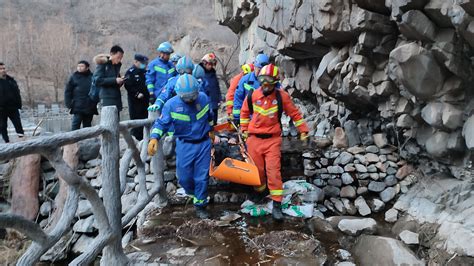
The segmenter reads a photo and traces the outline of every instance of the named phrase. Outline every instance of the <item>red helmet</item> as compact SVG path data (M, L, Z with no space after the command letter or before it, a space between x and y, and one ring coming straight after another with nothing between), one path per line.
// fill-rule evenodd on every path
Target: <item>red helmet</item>
M205 63L209 63L215 65L216 65L217 61L216 56L214 53L209 53L205 55L204 55L202 59L200 60Z
M261 84L269 83L270 84L274 84L278 82L279 78L279 68L272 64L268 64L261 69L258 76L258 79Z

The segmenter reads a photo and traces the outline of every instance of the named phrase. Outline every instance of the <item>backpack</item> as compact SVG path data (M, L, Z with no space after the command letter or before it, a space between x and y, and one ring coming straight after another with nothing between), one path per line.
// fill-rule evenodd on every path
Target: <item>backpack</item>
M93 77L92 80L91 86L88 94L90 98L93 102L97 104L100 100L99 96L100 90L100 88L96 86L96 78Z
M279 124L280 122L280 127L282 127L281 120L283 112L283 107L282 98L279 89L275 89L276 96L277 102L278 116ZM248 93L247 98L247 102L249 110L249 114L252 115L253 113L253 106L252 95L254 90L250 90Z

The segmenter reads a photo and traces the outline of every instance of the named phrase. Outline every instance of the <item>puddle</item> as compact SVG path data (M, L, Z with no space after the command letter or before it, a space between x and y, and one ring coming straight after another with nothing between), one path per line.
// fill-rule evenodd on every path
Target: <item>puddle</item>
M313 233L305 220L298 218L286 217L285 223L275 223L270 216L260 217L252 217L245 215L226 226L226 222L218 219L222 216L238 213L240 206L236 204L210 204L209 209L212 219L202 221L195 218L193 206L174 205L163 209L161 214L151 217L147 223L147 230L142 231L139 239L131 243L128 248L128 252L145 251L152 255L148 262L156 262L178 264L243 265L251 264L302 265L316 265L324 263L334 264L337 260L336 251L341 248L349 249L355 238L338 233Z

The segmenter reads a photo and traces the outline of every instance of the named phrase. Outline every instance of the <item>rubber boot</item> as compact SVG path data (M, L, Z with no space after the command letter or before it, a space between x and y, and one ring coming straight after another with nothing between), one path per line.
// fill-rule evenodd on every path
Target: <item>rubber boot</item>
M209 219L210 217L210 216L205 206L195 206L195 209L197 218L202 219Z
M273 203L272 216L274 220L279 222L283 221L284 218L281 207L281 202L273 201Z

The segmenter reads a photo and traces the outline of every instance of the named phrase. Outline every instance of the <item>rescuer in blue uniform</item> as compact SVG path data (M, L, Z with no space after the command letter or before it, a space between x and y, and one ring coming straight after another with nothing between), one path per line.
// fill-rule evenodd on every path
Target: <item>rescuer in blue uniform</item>
M175 88L176 83L179 77L180 76L171 77L163 88L156 101L154 104L148 107L148 111L156 112L157 111L161 111L165 103L174 96L176 95ZM176 70L179 75L188 74L192 74L193 68L194 70L194 65L191 59L187 56L183 56L183 57L179 59L176 65Z
M148 70L146 74L146 82L147 88L149 92L150 97L149 102L151 105L154 104L162 89L170 77L176 76L176 71L173 64L169 61L170 55L173 51L172 45L168 42L163 42L158 46L157 51L159 52L159 56L150 62L148 66Z
M260 83L257 78L261 68L268 64L269 64L269 57L264 54L258 54L254 62L254 71L243 76L240 81L235 93L234 97L234 101L233 112L234 121L238 123L240 119L240 114L243 103L249 91L257 89L260 87Z
M208 203L208 193L209 171L211 156L211 139L215 139L212 129L213 116L209 99L204 93L198 91L199 87L197 80L191 74L184 74L179 77L175 88L177 95L166 102L163 108L160 118L155 121L151 135L151 139L148 148L148 155L153 156L158 149L159 141L173 124L175 133L173 134L177 137L176 146L176 167L179 184L183 187L187 195L192 197L196 212L197 217L204 219L209 217L206 207Z

